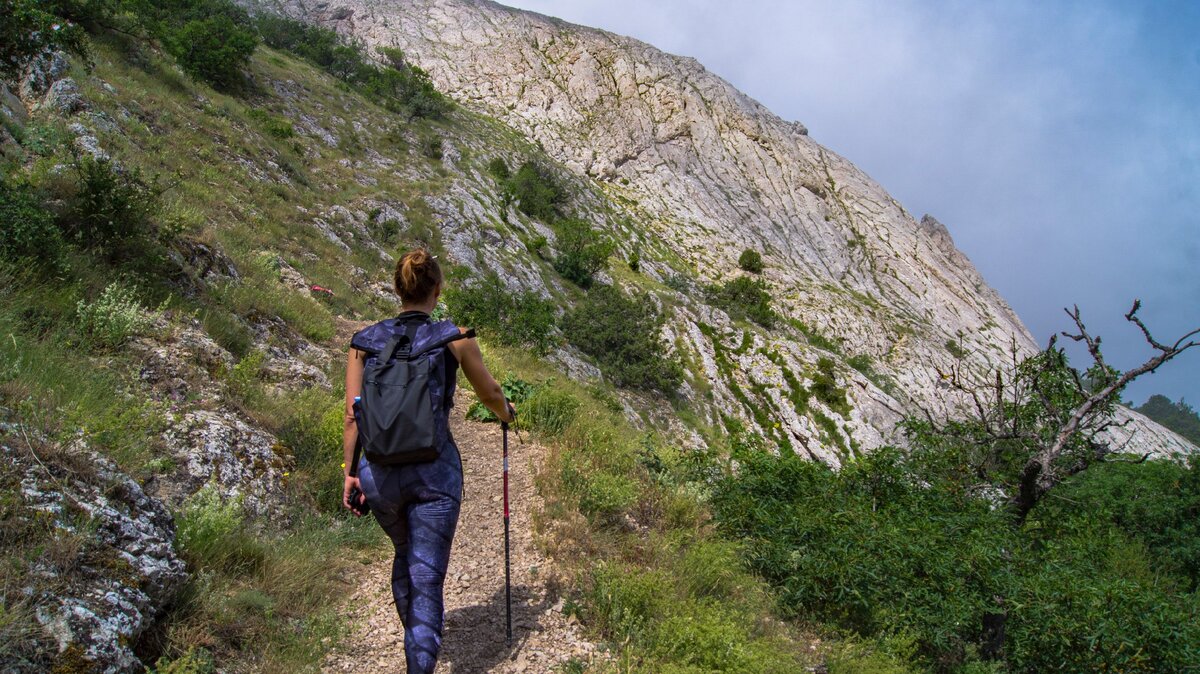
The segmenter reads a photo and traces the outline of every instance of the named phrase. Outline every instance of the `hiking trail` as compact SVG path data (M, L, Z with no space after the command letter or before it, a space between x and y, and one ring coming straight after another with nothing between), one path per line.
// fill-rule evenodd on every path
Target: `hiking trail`
M542 506L533 481L549 451L522 433L524 444L509 431L510 501L513 645L505 645L504 544L502 509L501 430L499 424L468 421L463 418L474 396L459 386L450 417L451 430L462 457L465 486L460 517L452 549L445 587L445 626L442 649L436 672L462 674L490 672L547 673L559 671L567 661L590 663L603 657L599 647L586 639L576 619L563 614L564 600L552 563L534 544L531 517ZM392 556L389 544L378 551L379 559L355 572L354 587L341 615L351 632L323 662L323 672L405 672L402 626L396 613L390 587Z

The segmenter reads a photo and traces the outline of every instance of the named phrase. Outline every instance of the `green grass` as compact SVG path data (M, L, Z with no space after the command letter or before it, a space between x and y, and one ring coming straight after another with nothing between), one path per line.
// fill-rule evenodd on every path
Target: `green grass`
M485 361L494 374L542 382L518 416L519 423L552 448L551 457L538 482L547 504L538 521L542 543L571 569L581 592L571 596L593 636L616 645L620 671L795 671L807 662L802 643L807 636L773 619L771 599L759 581L743 569L736 546L713 535L703 497L710 460L664 442L655 434L635 431L620 414L580 384L553 376L548 366L519 351L490 345L485 351Z

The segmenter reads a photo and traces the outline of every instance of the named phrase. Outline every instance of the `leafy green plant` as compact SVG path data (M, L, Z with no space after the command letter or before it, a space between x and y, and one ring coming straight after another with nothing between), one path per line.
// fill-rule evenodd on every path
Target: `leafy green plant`
M565 315L562 321L563 332L570 342L598 361L603 371L619 386L672 394L682 379L682 367L677 361L667 356L665 346L659 336L663 320L647 298L629 298L612 285L594 286L581 303Z
M833 410L844 416L849 414L850 406L847 400L845 389L837 386L835 364L832 359L825 357L819 357L817 365L817 371L814 376L810 389L814 396Z
M506 183L506 191L517 203L518 209L526 215L548 222L557 217L559 208L566 200L566 193L555 176L547 166L536 162L528 161L521 165Z
M514 403L522 403L529 399L530 395L537 390L536 386L509 373L501 383L501 389L506 399ZM465 418L481 422L499 422L499 418L479 401L474 401L468 409Z
M962 359L969 355L968 351L961 346L957 341L950 339L945 342L944 345L948 352L957 359Z
M471 285L449 284L444 291L445 300L451 314L460 325L476 328L484 340L501 344L529 346L539 355L548 352L556 343L553 328L555 315L553 303L528 290L513 292L508 290L497 274L493 272Z
M17 181L12 182L3 178L0 182L0 219L4 224L4 235L0 240L0 259L11 261L25 260L54 269L61 263L63 251L63 242L60 231L55 225L51 216L27 184Z
M134 290L115 281L105 288L94 302L78 301L76 313L80 330L99 345L109 348L115 348L126 342L129 338L143 333L152 326L157 314L143 307L137 298Z
M346 43L335 31L268 12L261 12L255 18L255 24L265 44L271 47L287 51L313 63L333 76L346 82L369 99L390 111L413 117L439 119L451 109L452 103L437 91L427 73L407 60L401 50L383 46L377 50L385 63L382 67L371 61L360 43Z
M981 501L974 501L947 491L924 488L908 477L899 452L881 450L843 467L840 472L789 454L776 458L764 453L742 457L739 474L724 480L712 500L722 529L743 542L753 568L779 588L781 605L791 613L827 621L868 637L906 631L916 635L920 654L929 662L963 663L970 645L980 640L984 615L997 609L992 596L1006 593L1009 578L1003 549L1013 544L1012 531Z
M274 138L281 140L285 140L295 136L294 126L290 121L274 115L262 109L255 108L248 111L248 116L260 125L267 134Z
M420 142L420 150L422 155L429 159L436 161L441 161L444 153L443 148L443 141L441 137L435 134L430 133L422 136Z
M742 270L753 273L758 274L762 272L764 268L761 254L754 250L750 249L745 249L738 258L738 265Z
M10 78L18 78L27 62L38 55L61 48L86 56L88 52L84 27L71 20L70 13L62 10L71 8L72 2L46 2L42 0L0 0L0 14L6 18L0 25L0 74Z
M164 36L164 44L186 72L197 79L210 83L215 87L229 89L241 83L244 69L258 44L258 36L248 26L249 21L244 12L238 12L230 2L219 14L188 20ZM229 14L241 14L236 19Z
M713 305L723 309L732 316L751 320L765 327L773 326L778 317L771 306L771 298L764 281L744 276L740 276L718 286L709 286L706 290L706 296Z
M555 269L567 279L586 289L592 285L595 274L607 266L607 260L614 250L614 244L584 220L569 217L556 224L558 253L553 263Z
M83 155L71 164L77 181L63 187L64 207L59 211L57 222L67 240L85 249L97 250L112 261L129 260L145 255L158 244L160 231L153 217L159 213L162 189L152 181L146 179L137 167L116 167L112 161Z
M488 162L487 169L490 175L503 185L511 178L511 172L504 158L499 156L493 158Z

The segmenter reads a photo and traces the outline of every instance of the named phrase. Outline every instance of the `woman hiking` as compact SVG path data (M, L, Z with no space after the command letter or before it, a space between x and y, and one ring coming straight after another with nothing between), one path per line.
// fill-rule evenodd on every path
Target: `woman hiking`
M437 261L424 248L407 252L396 264L395 289L402 301L402 314L362 329L351 340L346 379L346 410L343 445L346 469L343 496L344 507L351 508L351 489L360 488L366 503L395 546L391 588L404 630L407 673L418 674L433 672L441 645L443 625L443 585L460 508L463 483L462 465L457 447L449 432L448 417L453 401L457 367L461 367L481 402L503 421L512 422L516 414L483 362L478 343L450 321L432 322L430 317L443 286L443 276ZM362 391L364 369L373 367L381 352L394 350L393 337L409 335L408 349L412 353L451 338L441 359L445 372L430 374L429 385L433 411L436 458L419 463L387 464L361 458L355 478L350 470L358 434L354 403Z

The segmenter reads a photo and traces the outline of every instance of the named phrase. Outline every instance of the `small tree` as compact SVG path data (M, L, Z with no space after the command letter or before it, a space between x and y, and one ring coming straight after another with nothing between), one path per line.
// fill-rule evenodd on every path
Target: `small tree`
M545 221L552 221L558 213L558 207L565 201L566 194L549 168L531 161L523 163L507 182L507 190L516 201L519 209L525 215Z
M762 272L764 268L762 256L758 252L751 249L746 249L741 254L738 260L738 265L742 270L753 273L758 274Z
M592 285L595 274L605 268L608 257L612 254L614 247L612 243L586 221L576 218L568 218L559 223L557 245L559 252L553 263L554 268L565 277L585 289Z
M228 89L242 82L242 72L257 46L258 38L254 32L224 14L213 16L189 21L166 37L165 42L167 48L176 58L183 69L190 75L220 88Z

